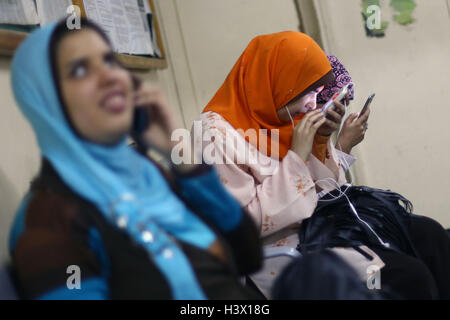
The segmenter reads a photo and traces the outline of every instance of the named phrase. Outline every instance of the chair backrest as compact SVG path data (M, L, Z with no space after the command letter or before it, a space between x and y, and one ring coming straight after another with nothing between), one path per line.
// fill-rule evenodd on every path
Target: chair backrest
M17 291L14 284L13 278L10 271L9 267L4 264L0 266L0 300L18 300L19 298Z

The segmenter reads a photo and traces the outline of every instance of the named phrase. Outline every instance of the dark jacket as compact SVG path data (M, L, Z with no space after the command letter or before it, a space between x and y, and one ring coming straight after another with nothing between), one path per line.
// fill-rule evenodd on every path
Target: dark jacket
M17 217L12 231L11 252L13 259L13 265L21 294L24 298L87 299L171 299L172 295L167 281L145 249L134 241L127 233L108 221L102 213L91 203L74 192L62 180L48 161L44 160L40 174L33 183L27 204ZM211 299L246 299L259 297L240 284L238 276L256 271L261 266L262 254L258 231L250 216L244 211L238 226L227 232L220 232L220 228L205 217L205 209L214 208L214 203L202 203L199 209L198 199L182 197L183 191L177 180L196 179L215 173L210 166L202 165L188 176L176 175L171 183L173 191L178 194L185 204L214 230L228 258L226 263L208 252L181 241L177 241L189 260L200 284L207 297ZM67 268L72 265L80 267L82 290L67 290L67 282L70 275ZM201 189L188 192L193 197L201 193ZM229 195L215 198L215 202L223 202ZM209 179L215 179L218 187L220 183L215 175Z

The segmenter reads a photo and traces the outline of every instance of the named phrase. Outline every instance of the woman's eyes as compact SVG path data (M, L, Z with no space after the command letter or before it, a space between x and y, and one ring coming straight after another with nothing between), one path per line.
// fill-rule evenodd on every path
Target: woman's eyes
M110 54L112 55L107 55L104 60L106 61L104 62L110 66L114 66L118 65L118 62L114 54Z
M87 71L87 69L85 65L83 64L79 65L78 65L73 68L70 75L74 78L80 78L86 75Z
M73 68L70 73L71 78L81 78L87 75L88 71L88 67L86 63L82 62L75 66ZM112 54L113 55L108 55L104 57L104 63L109 67L115 67L119 65L117 58Z

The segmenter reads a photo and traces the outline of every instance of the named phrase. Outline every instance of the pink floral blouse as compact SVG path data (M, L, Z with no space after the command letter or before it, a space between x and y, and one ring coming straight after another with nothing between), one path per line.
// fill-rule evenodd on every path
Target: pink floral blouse
M213 112L207 112L200 115L201 125L203 138L196 136L196 143L201 143L204 161L215 165L223 183L227 189L250 213L260 231L264 245L268 247L279 246L296 247L299 242L298 235L298 229L302 221L311 216L318 202L318 193L332 190L346 183L345 173L338 156L337 149L328 141L326 158L324 164L311 154L308 161L304 162L297 154L291 151L281 160L268 157L260 152L251 144L246 141L243 136L220 115ZM291 258L285 257L265 259L264 268L259 272L250 277L266 296L270 298L270 289L275 278ZM376 259L370 261L355 250L350 248L338 248L332 249L352 265L364 280L367 276L366 271L368 266L375 264L381 268L384 264L369 248L362 248Z

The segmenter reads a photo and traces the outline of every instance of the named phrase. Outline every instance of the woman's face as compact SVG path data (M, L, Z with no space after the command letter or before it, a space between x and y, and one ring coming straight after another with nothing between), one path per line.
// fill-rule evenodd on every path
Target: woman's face
M284 107L278 110L277 113L279 120L284 123L290 122L291 120L289 113L293 119L300 115L316 109L317 105L316 106L317 95L323 90L324 86L322 86L312 91L307 93L300 98L299 99L295 99L290 102Z
M121 140L129 131L132 121L134 105L133 100L133 87L130 73L119 65L111 48L95 30L85 29L65 36L60 42L57 49L57 61L61 93L67 108L68 115L79 134L89 141L101 144L113 144Z

